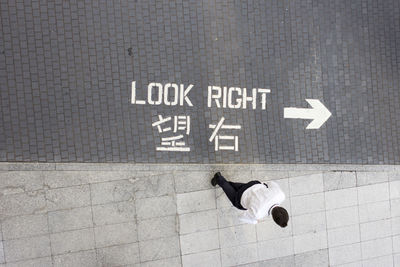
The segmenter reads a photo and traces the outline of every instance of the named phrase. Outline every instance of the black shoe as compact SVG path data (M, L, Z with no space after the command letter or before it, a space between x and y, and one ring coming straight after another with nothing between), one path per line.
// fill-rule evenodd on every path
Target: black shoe
M217 184L217 177L221 176L221 173L219 172L217 172L214 176L211 181L212 186L214 186L214 188Z

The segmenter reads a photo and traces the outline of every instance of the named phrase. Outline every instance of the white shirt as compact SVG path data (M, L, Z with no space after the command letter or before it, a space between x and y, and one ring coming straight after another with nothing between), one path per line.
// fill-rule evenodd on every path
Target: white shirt
M244 191L241 198L241 205L247 209L242 215L239 219L240 221L252 224L257 224L257 221L265 217L270 215L271 208L274 206L279 205L285 200L285 195L277 183L271 181L267 182L268 188L262 183L253 185Z

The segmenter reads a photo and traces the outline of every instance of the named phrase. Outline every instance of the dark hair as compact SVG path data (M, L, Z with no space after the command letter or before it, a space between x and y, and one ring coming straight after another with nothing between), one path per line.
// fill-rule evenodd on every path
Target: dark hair
M277 206L273 208L271 214L272 212L272 217L276 224L277 224L283 228L286 227L288 222L289 218L288 212L283 208L279 206Z

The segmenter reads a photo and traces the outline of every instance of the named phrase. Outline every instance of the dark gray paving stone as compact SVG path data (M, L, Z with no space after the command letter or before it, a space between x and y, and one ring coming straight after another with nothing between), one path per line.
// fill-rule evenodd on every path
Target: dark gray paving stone
M227 3L207 1L125 1L71 1L67 2L35 1L23 3L1 2L0 69L0 161L86 162L223 163L307 163L400 164L400 72L400 7L398 1L385 0L325 1L261 1L249 2L235 1ZM253 88L269 88L266 110L207 108L207 89L209 85ZM139 98L143 97L150 82L194 84L190 97L194 106L172 106L130 105L130 81L136 81ZM192 148L190 152L156 152L163 135L150 125L157 119L157 115L169 116L186 115L191 117L191 132L183 141ZM320 130L305 130L308 121L283 119L283 107L307 107L306 98L321 99L333 115ZM214 144L208 140L212 132L208 124L215 124L224 116L227 124L240 124L243 128L233 133L239 137L239 151L214 151Z

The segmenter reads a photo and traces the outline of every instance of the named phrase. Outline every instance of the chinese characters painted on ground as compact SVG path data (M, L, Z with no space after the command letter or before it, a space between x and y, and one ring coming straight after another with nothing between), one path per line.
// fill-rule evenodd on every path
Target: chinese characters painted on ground
M214 129L211 136L209 140L211 143L214 139L215 145L215 151L222 150L227 150L238 151L239 144L238 140L238 136L222 135L218 134L220 130L224 129L235 130L239 130L241 129L241 125L224 125L225 118L223 116L218 123L217 125L213 124L209 124L209 128ZM228 146L223 144L222 145L220 140L229 140L233 141L233 145Z
M182 132L183 131L185 135L189 136L190 132L190 116L173 116L173 131L171 127L166 127L162 128L161 125L165 124L168 122L172 122L172 116L164 118L163 119L162 115L158 115L159 120L153 123L151 127L157 127L159 133L171 132L172 131L176 135L172 135L169 133L169 136L161 138L161 146L156 147L156 151L164 151L189 152L191 147L187 147L184 138L184 134L176 134L178 132Z
M158 120L152 123L152 127L156 127L158 131L164 137L161 137L161 146L156 147L156 151L165 151L186 152L190 152L190 147L186 146L184 137L190 135L190 125L191 121L190 116L170 116L165 118L161 115L158 115ZM227 135L225 130L240 130L242 125L230 125L224 124L225 119L223 116L217 124L209 124L209 128L213 130L208 142L214 142L215 151L224 150L239 151L239 139L237 135ZM180 134L177 134L178 130ZM173 133L176 135L171 135Z

